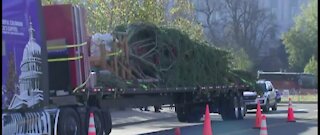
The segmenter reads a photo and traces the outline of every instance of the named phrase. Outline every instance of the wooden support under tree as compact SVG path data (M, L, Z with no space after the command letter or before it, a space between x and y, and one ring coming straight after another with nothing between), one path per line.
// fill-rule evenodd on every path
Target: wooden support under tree
M129 48L127 42L127 33L123 32L115 32L117 33L113 33L117 41L115 43L113 50L113 52L117 52L120 50L122 50L122 53L113 57L112 68L113 66L114 72L115 74L120 77L124 79L132 79L133 75L132 77L131 69L129 65Z

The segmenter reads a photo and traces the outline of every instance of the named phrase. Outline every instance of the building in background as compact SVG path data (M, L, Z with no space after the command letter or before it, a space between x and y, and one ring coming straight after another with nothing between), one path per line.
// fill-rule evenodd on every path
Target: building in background
M257 74L257 78L260 79L268 80L272 82L273 86L281 92L282 92L285 90L291 91L289 92L292 94L316 94L317 92L317 77L311 74L306 73L288 72L268 72L258 71Z

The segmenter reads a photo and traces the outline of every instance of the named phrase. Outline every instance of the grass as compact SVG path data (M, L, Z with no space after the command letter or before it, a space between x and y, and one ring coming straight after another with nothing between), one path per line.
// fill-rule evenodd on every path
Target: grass
M288 97L283 97L281 98L281 102L287 102L289 101L289 97L291 98L291 101L296 102L318 102L318 94L308 94L306 95L288 95L290 96Z

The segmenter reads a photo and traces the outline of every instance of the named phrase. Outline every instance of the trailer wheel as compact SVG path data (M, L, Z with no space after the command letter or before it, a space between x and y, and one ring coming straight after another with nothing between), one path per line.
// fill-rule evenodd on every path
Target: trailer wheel
M87 118L89 122L90 114L91 113L95 114L94 115L94 122L96 131L96 135L103 135L105 126L104 120L102 116L102 112L96 107L91 107L89 112L88 113ZM89 125L89 123L86 124ZM88 125L87 127L89 127Z
M203 115L203 113L200 107L195 105L190 105L192 106L189 106L188 110L189 110L187 114L187 122L193 123L194 122L199 122L201 119Z
M238 102L239 100L239 104L238 111L239 109L238 113L239 111L239 115L238 119L242 120L242 118L243 120L246 114L246 107L245 103L243 99L243 96L239 96L238 98L239 98Z
M185 107L181 105L177 104L175 105L175 109L177 116L179 122L186 122L187 120L187 113Z
M219 112L223 120L228 120L229 119L228 106L229 102L228 104L229 100L225 98L228 98L226 97L221 97L220 101L220 105Z
M59 115L58 124L58 134L61 135L80 135L81 131L80 119L78 114L74 109L70 108L62 108Z
M195 105L176 105L176 109L177 117L180 122L191 122L189 123L195 122L199 122L201 119L203 115L203 114L200 107L199 107Z
M234 120L239 119L239 101L237 97L238 96L233 96L228 98L226 98L222 100L223 104L221 104L220 109L221 109L220 113L223 120Z
M239 98L238 100L237 96L233 96L231 99L231 102L228 103L230 103L229 106L230 112L230 116L232 120L239 119Z
M112 121L110 112L108 108L104 108L106 109L102 109L102 114L104 119L105 127L104 126L105 129L104 130L106 135L109 135L111 133L112 129Z

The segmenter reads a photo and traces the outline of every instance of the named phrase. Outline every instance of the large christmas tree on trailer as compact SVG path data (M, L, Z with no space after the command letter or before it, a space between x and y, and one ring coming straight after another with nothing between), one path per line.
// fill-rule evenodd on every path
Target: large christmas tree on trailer
M140 80L141 83L144 80L159 80L157 81L146 81L154 87L177 87L181 86L185 87L190 86L201 86L228 85L231 83L240 83L248 84L248 78L242 78L237 74L240 72L233 72L230 67L231 61L231 55L227 51L211 46L206 43L190 39L188 35L174 28L158 27L152 24L144 23L137 23L126 26L118 26L113 33L114 39L114 52L120 51L123 46L127 46L127 50L122 50L119 55L111 55L112 65L118 65L116 70L112 69L115 75L101 75L99 81L101 85L106 85L112 87L126 87L133 83L124 83L125 81L132 80ZM119 70L124 70L129 73L130 76L123 76L119 75ZM123 62L120 60L128 60L127 62ZM127 45L119 44L121 43L125 43ZM118 38L120 37L127 37L125 38ZM123 57L129 57L126 59Z

